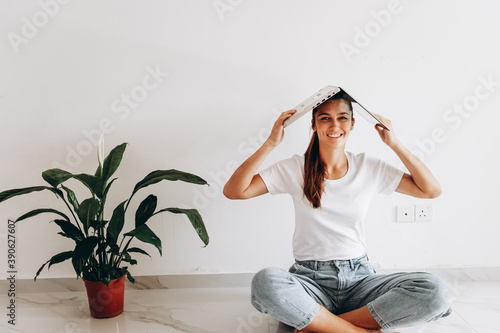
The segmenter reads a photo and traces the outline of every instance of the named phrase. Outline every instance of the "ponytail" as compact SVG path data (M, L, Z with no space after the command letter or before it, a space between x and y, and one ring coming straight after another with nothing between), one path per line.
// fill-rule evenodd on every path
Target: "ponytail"
M316 130L305 153L304 174L304 186L303 191L305 196L310 202L314 208L321 208L321 199L324 188L325 167L323 162L320 157L319 148L319 140Z

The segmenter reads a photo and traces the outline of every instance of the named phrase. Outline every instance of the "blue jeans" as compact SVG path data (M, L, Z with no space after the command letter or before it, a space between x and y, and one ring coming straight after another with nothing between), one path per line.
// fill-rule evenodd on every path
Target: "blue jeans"
M443 281L428 273L400 273L385 275L376 274L366 255L350 260L316 261L298 261L287 271L276 268L267 268L258 272L252 280L252 293L251 300L254 307L261 312L265 313L288 325L300 330L310 324L319 311L321 305L334 314L338 315L366 306L372 316L383 329L416 325L438 319L451 314L451 293Z

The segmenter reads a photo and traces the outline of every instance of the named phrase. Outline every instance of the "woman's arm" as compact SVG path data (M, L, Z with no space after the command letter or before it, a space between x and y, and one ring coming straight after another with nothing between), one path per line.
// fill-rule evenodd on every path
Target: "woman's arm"
M281 143L284 135L284 129L283 122L294 114L297 110L290 110L282 113L275 123L269 137L263 145L238 168L224 186L223 193L228 199L247 199L267 193L268 190L260 175L256 174L257 170L262 164L265 159L273 149Z
M395 136L391 121L378 115L375 116L390 128L390 132L378 125L375 126L383 142L387 144L397 155L411 174L405 173L396 189L397 192L419 198L436 198L441 194L442 190L439 183L425 164L407 149Z

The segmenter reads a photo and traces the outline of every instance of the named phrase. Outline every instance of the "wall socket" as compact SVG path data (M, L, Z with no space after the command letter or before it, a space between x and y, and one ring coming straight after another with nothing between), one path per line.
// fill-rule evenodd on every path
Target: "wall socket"
M432 221L433 217L433 209L432 204L416 204L415 207L415 221Z
M433 220L433 206L429 202L425 204L405 205L397 205L397 222L428 222Z
M413 205L398 205L397 208L397 221L400 222L411 222L415 221L415 206Z

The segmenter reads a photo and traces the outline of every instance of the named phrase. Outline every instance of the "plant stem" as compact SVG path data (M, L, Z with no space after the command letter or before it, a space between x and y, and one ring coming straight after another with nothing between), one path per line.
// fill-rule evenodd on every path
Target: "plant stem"
M113 267L117 268L116 264L114 260L114 259L116 255L113 253L112 252L110 258L110 262L113 266ZM119 254L119 250L121 247L125 238L125 236L123 236L119 246L118 247L118 252Z
M127 250L130 243L134 237L132 235L131 237L128 241L124 248L121 252L119 258L117 259L115 267L118 267L121 261L123 256L123 252L125 252Z
M62 195L61 198L63 200L71 214L75 220L77 226L80 231L83 235L83 232L78 222L79 222L69 204L64 197L64 195ZM87 234L86 234L87 236L89 235Z
M98 226L97 235L98 239L98 243L100 246L101 240L102 242L101 227L99 226L100 222L100 221L97 222ZM99 260L99 265L100 267L103 263L103 260L102 251L100 251L99 254L98 258ZM98 247L99 250L99 246Z

